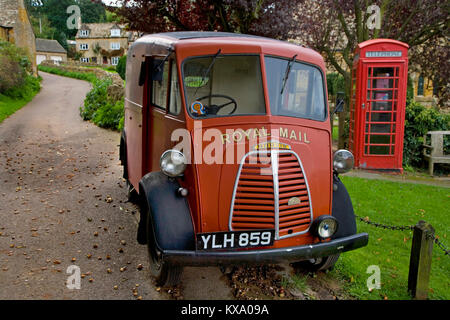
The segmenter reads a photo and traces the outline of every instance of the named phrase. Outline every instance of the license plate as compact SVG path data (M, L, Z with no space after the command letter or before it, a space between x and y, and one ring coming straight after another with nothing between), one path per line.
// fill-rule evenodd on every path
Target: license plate
M265 246L269 246L273 245L274 239L274 230L255 230L253 231L235 231L227 232L205 233L201 233L197 235L197 250L213 250L234 249L254 247Z

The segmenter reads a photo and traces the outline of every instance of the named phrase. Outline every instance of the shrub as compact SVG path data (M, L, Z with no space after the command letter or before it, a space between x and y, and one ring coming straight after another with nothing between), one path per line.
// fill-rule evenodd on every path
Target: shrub
M340 74L338 73L330 73L328 74L327 75L327 84L328 94L329 98L334 97L336 96L338 92L345 92L345 81L344 77Z
M83 120L92 120L94 117L94 113L99 109L106 104L108 99L107 92L108 87L113 83L110 79L100 79L93 82L93 89L87 94L84 103L84 107L80 108L80 113Z
M80 108L81 117L85 120L90 120L97 125L104 128L108 128L116 130L120 130L123 128L124 106L124 102L123 98L119 100L114 100L112 97L108 96L108 87L112 85L112 81L109 79L101 79L94 82L92 90L88 93L84 102L84 107Z
M41 79L27 74L24 79L22 84L18 87L14 87L9 89L4 92L4 95L8 96L15 99L22 99L31 100L31 96L32 98L36 93L40 91L40 81Z
M112 129L119 130L120 124L124 114L124 104L123 100L117 101L113 104L113 103L109 101L105 104L100 107L93 115L93 122L97 125L104 128L108 128Z
M410 100L406 107L405 118L404 150L403 153L403 165L408 166L421 167L423 164L423 137L428 131L441 130L449 130L450 124L450 114L443 114L432 108L427 108L416 102ZM445 146L448 153L449 143L448 135L445 141Z
M120 58L118 63L116 67L116 70L117 72L124 81L126 77L126 62L127 56L125 55Z
M0 41L0 94L4 93L9 90L23 86L26 79L28 75L28 71L31 71L31 64L25 50L17 47L9 42Z

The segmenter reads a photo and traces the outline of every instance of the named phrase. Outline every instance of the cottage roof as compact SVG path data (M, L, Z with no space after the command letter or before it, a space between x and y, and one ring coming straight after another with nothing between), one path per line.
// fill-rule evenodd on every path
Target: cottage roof
M67 53L67 51L60 45L58 41L54 40L44 39L37 38L36 41L36 51L39 52L44 52L63 53Z
M120 37L128 37L128 33L124 30L123 26L121 26L115 23L86 23L82 24L76 36L76 38L110 38L111 36L111 30L114 29L119 29L121 30L120 35ZM80 36L80 30L89 30L89 35L86 37Z

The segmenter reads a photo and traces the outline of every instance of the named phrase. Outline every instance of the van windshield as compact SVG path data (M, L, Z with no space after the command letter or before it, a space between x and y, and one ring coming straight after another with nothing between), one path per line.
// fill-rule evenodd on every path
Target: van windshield
M210 56L190 58L184 61L182 69L186 103L189 113L196 118L206 118L223 116L242 115L250 115L265 114L266 112L262 81L260 59L258 55L221 55L219 50L216 55Z
M271 115L277 115L304 118L322 121L326 119L326 113L325 94L322 74L318 68L302 63L295 61L295 56L291 59L273 57L265 56L265 64L267 79L267 83L270 103Z

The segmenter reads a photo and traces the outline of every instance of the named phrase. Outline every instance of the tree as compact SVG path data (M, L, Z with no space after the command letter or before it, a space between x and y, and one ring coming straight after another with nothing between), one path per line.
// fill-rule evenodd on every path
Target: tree
M257 34L285 39L288 34L295 29L296 21L292 9L299 5L304 0L281 0L277 1L251 0L165 0L117 0L116 4L123 5L119 7L112 6L107 9L122 17L122 22L127 23L130 29L150 33L170 31L183 31L192 30L233 32Z
M35 16L31 15L30 17L30 21L32 25L34 33L37 38L51 39L55 39L55 36L57 33L56 29L52 27L46 15L42 15L38 14Z
M39 21L39 18L48 20L49 26L57 31L54 36L58 41L64 39L73 39L77 33L77 29L69 29L67 26L67 21L70 16L67 12L67 8L73 5L79 6L81 14L82 23L91 23L106 22L106 12L104 7L100 1L82 0L26 0L26 4L28 11L32 17L33 21ZM61 43L61 45L66 46L66 43ZM64 36L60 34L64 32Z
M448 38L445 32L449 29L450 20L448 0L322 0L318 1L310 0L279 1L259 0L166 0L118 0L119 8L107 8L122 17L122 22L127 23L130 29L151 33L180 30L209 30L248 33L286 40L292 39L322 53L329 64L344 77L346 85L347 109L351 80L350 72L353 60L353 52L357 44L370 39L379 38L389 38L399 40L409 44L411 66L415 66L423 72L436 79L440 89L440 101L448 103L449 79L448 73L450 69ZM371 28L369 23L375 11L373 5L379 7L380 28ZM344 119L348 113L346 109L340 118L340 147L344 147Z
M364 0L321 0L320 2L304 1L298 13L299 28L295 35L300 41L323 54L328 63L332 65L346 80L347 107L348 105L351 82L351 76L350 72L353 61L353 52L357 44L370 39L379 38L386 38L395 39L407 43L410 47L409 57L411 61L410 65L427 71L428 75L435 75L438 69L450 70L449 59L444 62L444 57L448 55L448 48L439 49L435 46L437 42L446 39L445 33L449 26L448 1L442 0L375 0L368 2ZM380 10L380 28L369 28L368 20L374 12L369 5L377 5ZM339 130L339 148L344 147L344 117L348 115L348 111L340 117ZM437 60L433 58L439 51L441 59ZM448 77L441 76L440 80L444 79L448 84Z

